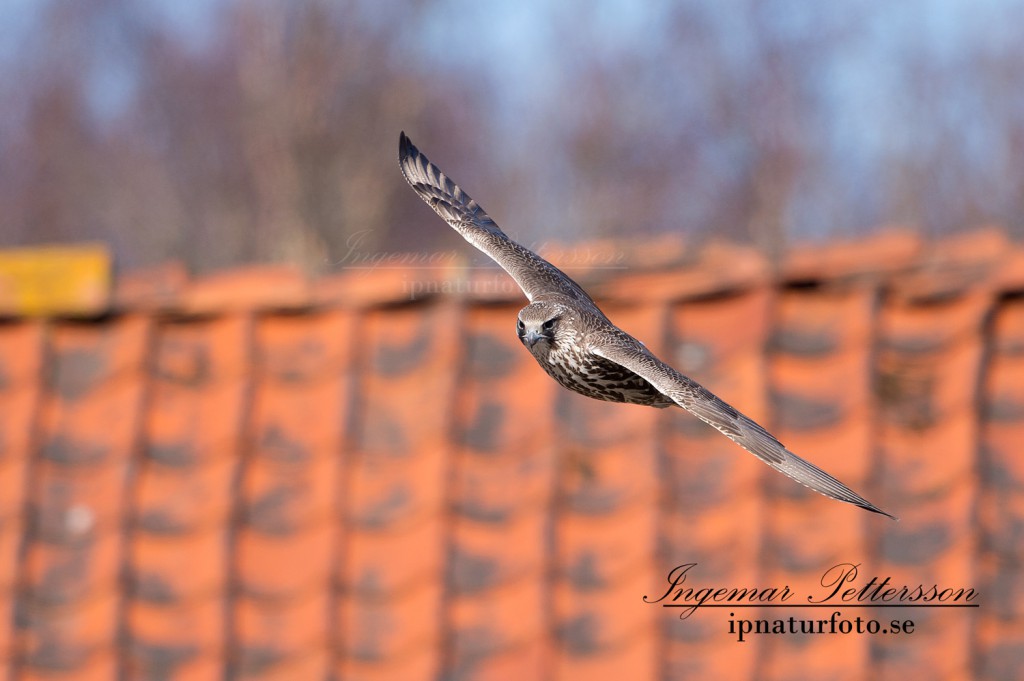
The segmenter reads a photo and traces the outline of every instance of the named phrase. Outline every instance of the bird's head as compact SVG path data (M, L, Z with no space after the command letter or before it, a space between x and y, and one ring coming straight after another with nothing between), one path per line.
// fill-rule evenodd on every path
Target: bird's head
M517 333L520 340L534 355L545 354L557 340L565 336L567 332L571 332L571 323L572 313L571 309L562 304L545 301L537 301L526 306L519 312L517 322Z

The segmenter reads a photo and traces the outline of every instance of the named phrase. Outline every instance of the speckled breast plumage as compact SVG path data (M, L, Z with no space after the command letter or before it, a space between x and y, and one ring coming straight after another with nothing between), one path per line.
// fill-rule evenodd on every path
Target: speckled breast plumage
M637 404L662 408L676 405L673 401L654 388L649 382L622 366L591 353L582 353L576 345L558 343L553 346L545 356L536 358L545 371L564 387L591 398L607 401Z

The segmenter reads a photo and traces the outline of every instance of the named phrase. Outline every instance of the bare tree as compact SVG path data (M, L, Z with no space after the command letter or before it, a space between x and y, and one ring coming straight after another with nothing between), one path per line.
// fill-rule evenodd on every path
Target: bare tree
M1024 231L1024 47L1004 30L1021 10L992 11L967 24L923 22L916 3L875 6L857 2L803 3L796 0L743 0L731 3L682 2L597 12L577 1L536 8L535 24L515 30L482 23L486 13L453 11L453 0L436 3L225 0L209 5L207 40L196 40L168 25L150 6L116 0L47 0L36 6L36 30L21 41L15 61L0 67L0 244L92 239L109 242L126 267L179 258L202 272L242 262L289 261L313 271L340 267L355 243L362 250L425 249L454 243L449 233L417 229L420 214L394 174L396 132L405 128L462 181L528 243L662 232L744 239L773 254L794 239L850 234L898 220L940 234L979 222L999 222Z

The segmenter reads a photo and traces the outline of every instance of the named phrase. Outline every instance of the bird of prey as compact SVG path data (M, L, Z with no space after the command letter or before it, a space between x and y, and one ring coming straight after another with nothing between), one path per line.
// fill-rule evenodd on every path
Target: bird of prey
M713 427L776 470L826 496L895 519L816 466L793 454L764 428L697 383L654 356L645 345L614 325L579 285L546 260L509 238L476 202L423 155L403 132L400 136L399 155L400 170L414 191L445 221L474 246L489 256L515 280L530 302L518 313L517 328L518 338L545 371L561 385L580 394L600 400L660 407L679 406Z

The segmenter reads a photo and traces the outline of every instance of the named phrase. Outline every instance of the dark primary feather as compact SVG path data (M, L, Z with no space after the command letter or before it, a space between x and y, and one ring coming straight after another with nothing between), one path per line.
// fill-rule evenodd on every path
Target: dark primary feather
M565 274L539 256L509 238L477 203L416 148L403 131L400 136L399 161L403 176L420 197L441 217L474 246L485 253L510 274L530 301L546 293L561 293L601 314L587 293Z
M626 367L645 379L680 406L715 428L772 467L800 483L831 498L853 504L870 511L896 519L854 492L832 476L789 451L764 428L703 387L664 363L648 352L614 342L589 346L591 352Z

